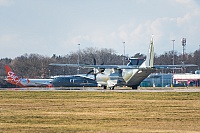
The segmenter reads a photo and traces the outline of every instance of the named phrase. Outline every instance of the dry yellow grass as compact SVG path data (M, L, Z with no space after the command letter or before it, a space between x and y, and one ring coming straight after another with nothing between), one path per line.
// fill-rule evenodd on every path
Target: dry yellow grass
M179 93L175 92L161 93L146 93L132 92L128 93L118 92L91 92L55 91L44 91L40 92L32 91L0 91L0 132L177 132L200 132L200 93Z

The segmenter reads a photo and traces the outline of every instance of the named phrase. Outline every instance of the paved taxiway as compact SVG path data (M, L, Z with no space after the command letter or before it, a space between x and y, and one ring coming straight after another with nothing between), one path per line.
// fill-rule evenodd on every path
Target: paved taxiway
M192 87L172 88L166 88L162 87L160 88L158 87L154 88L148 87L140 87L136 90L133 90L129 88L118 87L114 90L108 90L110 89L103 90L102 88L96 87L53 87L49 88L41 87L29 87L25 88L0 88L0 90L17 91L75 91L79 92L84 91L93 92L91 91L100 92L200 92L200 87Z

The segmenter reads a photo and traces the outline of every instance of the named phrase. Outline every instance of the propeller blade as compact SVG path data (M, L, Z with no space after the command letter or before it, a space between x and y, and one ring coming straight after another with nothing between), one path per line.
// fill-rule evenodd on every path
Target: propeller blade
M88 72L87 75L95 71L93 70L92 70Z

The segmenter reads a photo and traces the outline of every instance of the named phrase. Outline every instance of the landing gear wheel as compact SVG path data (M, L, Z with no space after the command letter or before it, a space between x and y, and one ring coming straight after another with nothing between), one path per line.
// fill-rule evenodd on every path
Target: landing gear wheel
M108 87L104 86L103 85L103 89L106 89Z
M110 87L110 90L114 90L114 87Z
M138 86L132 86L133 91L134 90L137 90L138 88Z

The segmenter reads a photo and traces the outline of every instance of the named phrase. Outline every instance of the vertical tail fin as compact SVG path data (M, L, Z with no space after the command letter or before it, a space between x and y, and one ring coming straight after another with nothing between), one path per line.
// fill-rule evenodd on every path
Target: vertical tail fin
M5 68L7 76L7 80L6 81L12 84L17 85L21 87L23 87L23 86L20 81L20 79L12 70L8 65L5 65Z
M153 38L152 36L149 47L149 52L148 52L145 62L140 66L142 67L146 66L147 67L153 67L154 65L154 49Z
M149 48L149 53L148 54L150 55L147 55L146 64L146 66L153 67L154 63L154 47L153 42L153 38L152 36Z

